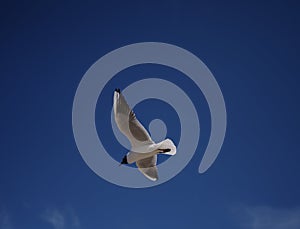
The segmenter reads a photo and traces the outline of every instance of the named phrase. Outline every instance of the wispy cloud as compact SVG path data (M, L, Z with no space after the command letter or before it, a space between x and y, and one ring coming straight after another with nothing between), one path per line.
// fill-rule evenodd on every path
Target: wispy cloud
M1 208L3 209L0 209L0 229L11 229L13 228L12 225L9 213L8 212L5 208Z
M54 229L64 229L65 223L65 218L61 212L56 209L47 209L42 216L42 217L44 220L52 225Z
M68 210L70 217L70 223L72 226L72 228L76 228L79 229L80 227L80 223L79 218L76 214L73 208L68 208Z
M244 207L235 215L237 216L239 215L240 221L242 228L253 229L264 229L268 228L277 229L300 229L300 208L278 208L267 206L260 206L258 207Z
M53 229L62 229L75 228L79 229L80 227L80 223L79 218L75 213L74 209L70 208L59 209L57 208L49 208L45 210L45 211L42 215L42 217L45 221L53 226Z

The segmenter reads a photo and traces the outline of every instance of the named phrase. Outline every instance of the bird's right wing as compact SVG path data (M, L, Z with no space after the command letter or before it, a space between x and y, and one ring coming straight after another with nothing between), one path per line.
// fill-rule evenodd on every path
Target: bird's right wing
M132 146L137 148L148 144L152 144L154 143L151 138L147 131L140 122L139 122L134 113L128 105L124 97L121 93L119 89L116 89L114 93L114 103L113 107L114 111L114 115L116 123L121 132L127 137L130 142Z
M156 181L158 178L158 171L156 166L157 160L157 155L154 155L154 156L143 159L136 162L136 164L139 170L149 179L153 181Z

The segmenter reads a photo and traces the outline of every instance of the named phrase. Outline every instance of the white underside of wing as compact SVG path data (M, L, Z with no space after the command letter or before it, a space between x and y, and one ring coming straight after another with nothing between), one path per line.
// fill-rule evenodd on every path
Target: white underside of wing
M135 148L143 147L146 145L150 145L154 143L151 138L148 132L147 131L140 122L139 122L134 113L128 105L123 95L118 92L114 91L114 104L113 108L114 110L114 115L116 123L120 131L127 137L130 142L132 147Z
M143 175L149 179L153 181L159 180L158 179L158 171L156 166L152 166L154 167L144 168L138 168Z
M149 179L153 181L156 181L158 178L158 171L156 166L157 160L157 155L154 155L154 156L143 159L136 162L136 164L141 173L147 177Z

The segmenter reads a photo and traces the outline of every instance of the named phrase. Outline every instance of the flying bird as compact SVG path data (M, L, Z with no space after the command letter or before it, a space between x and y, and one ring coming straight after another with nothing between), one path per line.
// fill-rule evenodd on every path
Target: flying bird
M129 106L126 101L123 95L121 94L120 89L116 89L114 93L113 105L115 121L120 131L127 137L131 144L131 149L123 158L120 165L125 164L130 164L135 163L140 171L150 180L155 181L158 179L157 160L157 154L176 155L176 147L171 139L166 139L162 142L156 143L152 140L148 132L138 120L134 112Z

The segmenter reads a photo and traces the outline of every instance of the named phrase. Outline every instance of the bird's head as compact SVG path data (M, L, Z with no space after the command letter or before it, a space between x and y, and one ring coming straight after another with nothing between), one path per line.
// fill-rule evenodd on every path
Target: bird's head
M122 160L120 164L120 165L124 164L128 164L127 157L126 155L125 155Z

